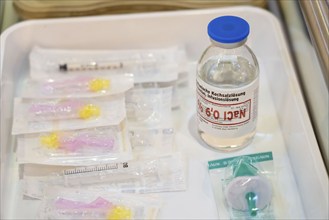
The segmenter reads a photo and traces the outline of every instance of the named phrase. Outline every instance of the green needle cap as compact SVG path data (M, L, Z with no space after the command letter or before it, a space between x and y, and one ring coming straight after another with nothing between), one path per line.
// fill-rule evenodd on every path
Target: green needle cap
M248 192L245 197L247 199L249 214L253 217L257 215L258 208L256 207L257 195L253 192Z
M233 164L233 174L234 178L244 176L256 176L258 171L256 167L255 167L251 164L251 160L245 157L241 157L236 163ZM247 201L249 214L253 217L257 215L258 208L257 208L256 204L258 197L257 199L257 195L253 192L247 192L245 196L245 197Z

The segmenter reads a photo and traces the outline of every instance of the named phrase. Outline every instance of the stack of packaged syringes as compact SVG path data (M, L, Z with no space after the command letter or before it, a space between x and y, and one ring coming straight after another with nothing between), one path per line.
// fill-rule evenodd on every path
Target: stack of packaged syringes
M69 50L54 48L44 48L36 46L31 50L29 58L30 66L29 76L21 82L21 90L15 99L12 134L17 136L16 156L19 167L24 199L38 199L40 204L39 219L156 219L161 207L161 199L157 192L186 190L185 173L185 164L181 154L175 148L172 109L178 107L179 87L185 83L184 78L186 74L186 59L184 49L178 47L132 50Z

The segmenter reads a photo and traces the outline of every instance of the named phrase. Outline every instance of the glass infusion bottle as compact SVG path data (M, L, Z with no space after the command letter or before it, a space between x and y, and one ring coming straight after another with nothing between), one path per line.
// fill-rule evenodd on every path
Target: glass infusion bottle
M208 25L208 34L212 44L205 50L200 59L198 64L196 81L197 93L197 119L198 131L202 140L210 146L219 150L229 151L241 149L251 143L256 131L258 100L259 74L259 69L257 60L254 54L251 50L245 43L249 34L249 25L244 19L234 16L224 16L213 19Z

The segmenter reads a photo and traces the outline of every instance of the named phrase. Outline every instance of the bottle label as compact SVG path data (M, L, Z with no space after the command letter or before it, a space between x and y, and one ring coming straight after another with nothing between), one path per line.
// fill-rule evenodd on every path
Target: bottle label
M255 130L257 121L258 92L259 78L255 79L251 84L237 89L223 89L215 87L206 83L201 79L197 77L196 85L197 91L197 108L198 128L202 131L217 137L228 138L236 138L247 134Z

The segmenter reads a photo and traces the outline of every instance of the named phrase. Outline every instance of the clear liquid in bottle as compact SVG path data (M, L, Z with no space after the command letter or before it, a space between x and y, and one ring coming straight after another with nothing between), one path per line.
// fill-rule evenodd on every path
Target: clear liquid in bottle
M230 56L230 58L226 57L224 62L220 62L221 58L217 58L215 57L207 61L200 69L199 75L200 79L206 83L222 89L230 90L233 89L237 89L245 87L257 80L258 74L258 70L254 65L250 64L248 60L241 57L234 57ZM247 133L241 136L233 138L225 138L207 133L199 129L198 131L202 139L209 145L217 149L227 151L231 151L235 150L240 149L248 145L252 140L255 134L256 130L254 129Z
M224 16L215 19L208 24L208 33L211 39L212 45L208 47L202 55L198 64L197 77L197 117L198 131L201 138L206 144L216 149L224 151L231 151L240 149L245 147L251 143L256 132L258 100L258 95L259 73L257 60L250 48L245 45L246 39L249 33L249 26L247 22L240 18L232 16Z

